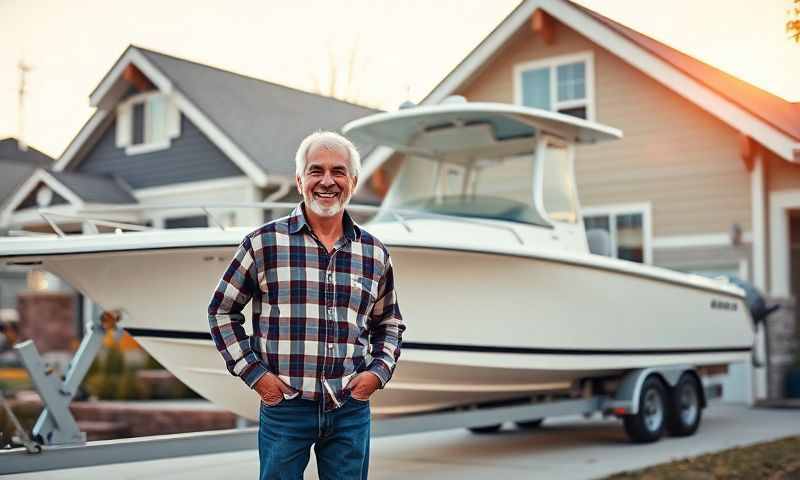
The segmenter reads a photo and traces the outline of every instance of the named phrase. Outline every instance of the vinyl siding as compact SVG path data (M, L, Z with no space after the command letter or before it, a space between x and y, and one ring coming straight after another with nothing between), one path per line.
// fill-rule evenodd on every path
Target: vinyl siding
M120 176L134 189L244 175L242 171L182 114L180 136L172 140L170 148L152 152L133 155L127 155L124 149L115 147L115 121L111 121L99 140L83 159L73 164L70 170L94 174L112 174Z
M472 101L513 102L514 65L555 56L591 51L594 55L595 121L621 129L625 133L622 140L578 148L576 155L576 175L582 206L652 202L653 236L694 235L727 232L733 223L741 225L744 231L750 231L750 178L740 158L737 132L723 123L569 28L558 23L554 43L546 45L526 27L522 28L484 68L458 92Z
M684 271L705 270L726 267L738 268L739 260L747 260L748 272L752 272L752 265L751 244L747 243L739 246L723 246L689 247L673 249L655 249L653 253L654 259L654 264L665 267Z
M767 191L771 192L778 191L800 190L800 165L786 161L769 151L765 151L766 163L766 175Z

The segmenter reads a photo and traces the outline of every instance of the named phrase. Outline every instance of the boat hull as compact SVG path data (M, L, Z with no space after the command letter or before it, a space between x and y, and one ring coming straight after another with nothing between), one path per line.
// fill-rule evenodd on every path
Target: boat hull
M673 364L718 365L748 360L753 337L750 320L742 298L728 292L639 275L610 264L586 264L557 257L489 253L466 249L428 248L388 243L396 270L399 304L407 325L401 358L392 381L371 399L375 414L403 414L568 390L577 379L614 375L636 368ZM124 310L122 324L152 356L200 395L246 418L257 420L259 398L226 369L209 336L206 309L219 277L233 255L235 244L210 247L99 252L41 257L43 267L59 275L105 308Z

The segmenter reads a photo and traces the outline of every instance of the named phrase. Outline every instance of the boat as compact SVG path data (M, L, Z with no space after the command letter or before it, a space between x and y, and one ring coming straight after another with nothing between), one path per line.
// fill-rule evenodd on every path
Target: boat
M402 164L381 207L365 228L385 243L393 258L401 310L407 326L400 360L392 381L371 398L375 415L399 415L494 403L569 391L587 379L614 377L636 369L671 365L720 366L749 361L754 338L753 326L742 289L727 281L686 274L598 254L607 244L601 232L584 230L573 168L575 146L619 139L623 133L613 128L566 115L515 105L453 101L367 116L344 125L343 132L352 139L386 147ZM10 238L0 240L0 261L35 266L57 274L106 310L121 312L120 325L151 355L197 393L243 417L257 420L259 398L226 370L208 332L206 309L210 296L242 237L253 228L198 228L89 234L51 238Z

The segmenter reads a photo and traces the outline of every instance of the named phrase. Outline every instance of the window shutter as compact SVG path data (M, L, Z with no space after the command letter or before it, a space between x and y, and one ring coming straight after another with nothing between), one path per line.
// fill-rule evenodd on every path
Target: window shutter
M172 139L180 136L181 126L181 114L173 98L169 98L167 105L167 138Z
M130 103L122 103L117 108L116 131L116 147L121 148L127 147L131 144L132 116L132 111Z

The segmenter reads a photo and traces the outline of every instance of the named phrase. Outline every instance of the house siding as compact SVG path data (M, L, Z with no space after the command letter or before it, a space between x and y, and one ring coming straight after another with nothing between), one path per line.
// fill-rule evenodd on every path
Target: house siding
M655 249L653 253L654 263L659 266L686 271L709 270L716 268L737 268L741 260L747 260L747 271L752 272L752 246L748 243L740 245L688 247L672 249Z
M766 178L767 192L783 191L800 190L800 165L786 161L767 149L764 154L766 169Z
M244 175L242 170L236 165L183 115L181 115L181 135L173 140L168 149L133 155L127 155L124 148L116 148L115 130L116 122L112 121L95 145L82 160L68 170L100 175L116 175L122 178L134 189L238 176Z
M510 103L514 101L514 65L556 56L592 51L594 56L595 121L621 129L625 133L622 140L578 148L576 155L576 177L583 206L652 202L653 236L697 235L727 232L735 222L746 231L750 231L750 178L740 158L737 132L725 124L563 24L557 24L554 43L548 46L525 26L502 48L501 52L457 92L472 101L492 101Z

